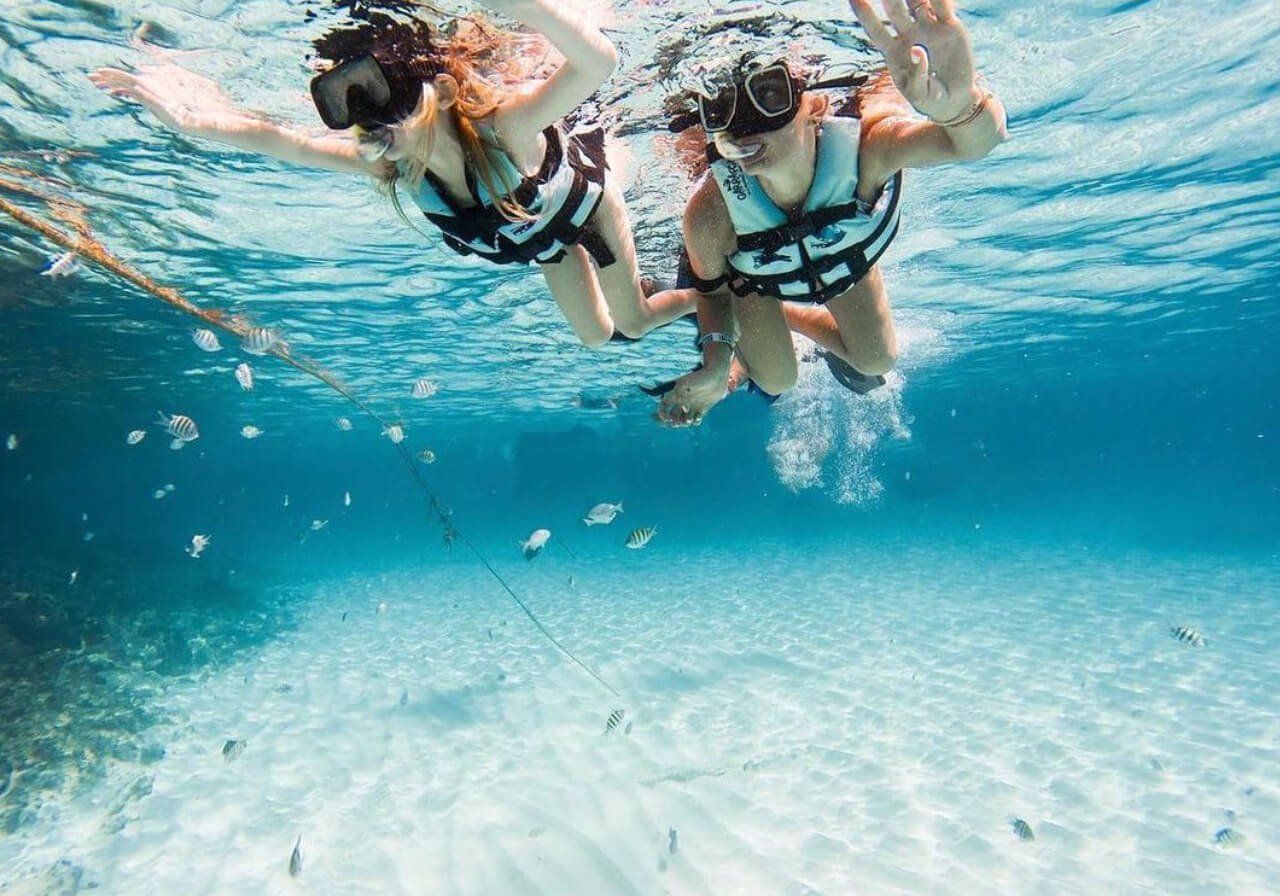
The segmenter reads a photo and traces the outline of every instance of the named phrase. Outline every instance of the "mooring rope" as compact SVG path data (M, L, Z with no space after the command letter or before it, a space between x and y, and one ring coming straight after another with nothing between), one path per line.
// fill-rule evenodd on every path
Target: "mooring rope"
M243 339L252 330L248 323L219 311L200 308L171 287L163 286L121 261L90 235L87 226L77 226L78 235L73 237L11 202L0 197L0 209L20 223L81 258L87 259L169 305L210 325ZM589 667L551 633L476 547L452 525L452 511L441 502L427 483L419 466L401 442L395 442L398 453L409 472L427 497L429 507L444 528L446 542L461 541L543 635L562 653L615 696L622 696L601 675ZM386 431L391 425L367 403L309 359L296 356L283 345L273 345L268 353L301 372L324 383L349 401ZM0 178L0 187L34 196L50 204L61 201L20 183Z

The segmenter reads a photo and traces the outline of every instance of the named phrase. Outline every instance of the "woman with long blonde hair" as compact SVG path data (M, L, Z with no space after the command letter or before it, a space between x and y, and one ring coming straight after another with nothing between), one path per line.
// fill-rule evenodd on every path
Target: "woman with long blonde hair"
M644 294L622 193L607 168L601 131L577 132L565 120L613 73L617 51L599 29L546 0L484 0L486 5L540 33L565 59L550 74L510 87L504 85L502 67L513 70L520 60L512 38L473 16L433 26L420 16L398 15L339 0L351 19L313 42L323 69L311 82L311 96L329 133L317 134L234 108L213 82L172 67L131 72L108 68L92 73L93 82L116 97L140 102L171 128L301 165L370 175L388 190L401 216L408 220L400 200L401 188L440 231L448 248L503 264L538 264L562 312L584 345L599 346L613 337L635 338L696 308L696 294L689 290Z

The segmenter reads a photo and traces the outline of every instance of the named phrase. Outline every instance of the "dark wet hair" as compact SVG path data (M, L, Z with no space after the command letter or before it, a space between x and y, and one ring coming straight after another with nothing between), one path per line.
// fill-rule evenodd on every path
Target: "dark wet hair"
M349 22L333 26L312 42L315 57L335 65L370 54L381 59L408 61L437 59L441 50L433 37L433 28L426 22L411 18L407 20L379 11L365 9L357 13L353 11ZM353 6L361 0L337 0L335 7Z

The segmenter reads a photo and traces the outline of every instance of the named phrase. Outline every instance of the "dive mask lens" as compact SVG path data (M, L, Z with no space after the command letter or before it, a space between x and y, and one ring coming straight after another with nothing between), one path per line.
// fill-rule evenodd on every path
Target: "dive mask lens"
M744 86L749 98L758 111L766 116L776 117L792 112L796 102L794 86L789 72L785 65L778 63L751 73L745 80Z
M738 89L737 85L730 85L720 90L712 99L702 94L698 97L701 122L708 134L727 130L736 110Z
M322 121L331 129L343 129L369 119L388 107L392 98L392 90L380 64L369 54L341 64L313 78L310 86L312 97Z

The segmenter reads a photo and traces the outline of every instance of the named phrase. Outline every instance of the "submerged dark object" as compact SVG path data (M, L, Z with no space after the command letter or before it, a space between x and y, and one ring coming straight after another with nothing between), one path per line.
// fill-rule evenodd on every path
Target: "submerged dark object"
M229 762L238 758L244 751L247 745L247 741L236 739L227 739L224 744L221 751L224 759Z
M291 877L296 877L300 875L303 867L303 858L300 849L301 839L301 835L299 835L291 854L289 861L289 873Z

